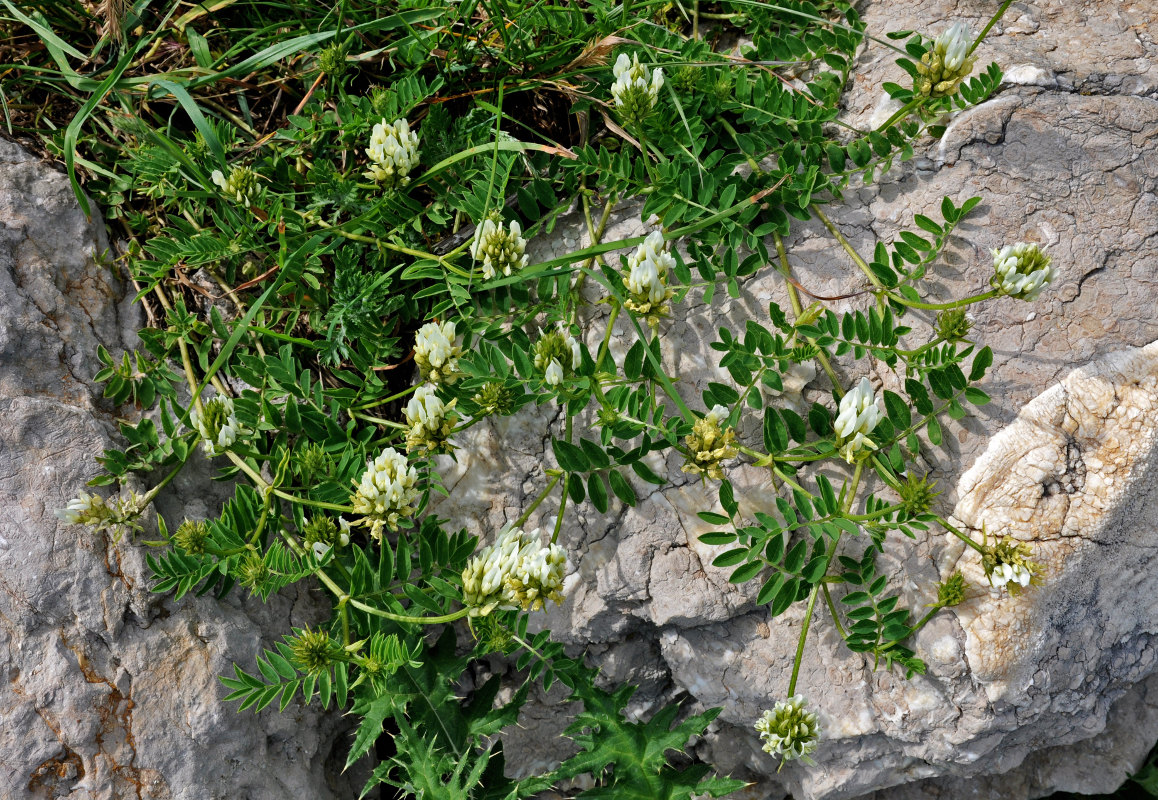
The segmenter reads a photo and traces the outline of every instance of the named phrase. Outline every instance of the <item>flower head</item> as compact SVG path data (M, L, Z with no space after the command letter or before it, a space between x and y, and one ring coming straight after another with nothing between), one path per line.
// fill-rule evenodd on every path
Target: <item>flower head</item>
M764 751L782 757L781 768L784 762L799 758L807 763L813 763L809 756L816 748L820 737L820 731L815 713L805 710L806 700L802 695L796 695L785 701L778 702L772 710L766 710L754 726L764 743L763 747Z
M675 267L675 260L667 248L662 235L659 231L653 231L627 260L627 271L623 279L628 295L624 303L627 308L639 314L647 316L649 323L654 325L658 319L669 311L668 301L675 292L667 285L669 271Z
M454 418L451 412L456 402L445 403L438 397L435 385L426 384L417 388L405 408L405 415L409 428L406 435L407 452L416 451L429 454L440 452L450 452L453 448L447 440L454 426Z
M343 656L342 647L324 631L320 630L315 631L308 628L304 629L294 629L294 635L287 638L287 644L294 664L307 674L315 677L329 671L330 667Z
M369 161L366 177L379 183L389 189L409 184L409 174L419 163L418 153L419 139L416 133L412 132L406 119L402 118L388 124L384 117L373 129L367 154Z
M66 507L55 511L56 516L64 523L84 525L96 532L111 531L115 541L127 530L136 531L142 530L138 519L146 506L144 498L134 492L130 491L106 500L98 495L81 491L77 497L69 501Z
M419 493L416 487L418 477L415 468L410 466L406 458L391 447L386 447L378 457L369 462L351 498L354 512L364 518L357 523L370 527L373 538L380 539L383 525L396 528L401 519L413 515Z
M558 387L579 368L582 362L582 353L578 342L571 334L567 326L560 322L555 329L546 331L536 343L533 350L535 368L544 372L544 382L553 387Z
M317 559L322 560L335 546L342 547L348 545L350 538L350 524L343 518L339 517L337 525L330 517L320 515L312 518L302 529L302 536L305 543L312 551Z
M203 440L203 449L207 456L212 457L225 453L236 441L241 428L235 414L232 398L219 395L202 403L201 409L194 409L191 416L191 422Z
M856 458L856 454L863 449L875 449L875 445L867 437L884 417L884 413L879 407L870 382L867 378L862 377L861 382L840 400L838 416L834 424L841 455L851 464Z
M101 496L81 491L76 498L70 500L66 507L55 511L56 516L67 524L79 524L89 526L96 526L108 519L111 514L112 510Z
M497 212L493 212L477 228L470 248L471 256L482 265L483 278L489 280L499 275L507 276L527 265L528 258L525 254L526 241L522 236L521 226L517 220L512 220L508 227L504 227L501 217Z
M994 288L1011 297L1028 301L1033 301L1039 296L1043 289L1055 279L1056 271L1050 264L1051 260L1037 244L1017 243L992 251L994 259L994 276L991 280L991 284Z
M900 485L898 490L905 510L911 516L927 513L931 508L935 499L942 493L935 490L936 482L928 479L928 476L919 477L910 471L907 475L905 482Z
M517 527L505 527L495 543L481 550L470 559L462 575L464 602L470 609L470 616L485 616L496 608L531 611L544 609L546 600L563 603L562 586L567 561L565 551L556 544L541 545L540 529L526 533Z
M414 350L414 359L424 379L435 384L451 384L459 378L458 359L463 352L456 340L455 322L450 321L440 323L433 322L423 325L416 334Z
M1014 594L1036 581L1036 575L1040 570L1040 565L1030 560L1032 549L1028 543L1017 541L1006 535L999 541L991 545L987 543L983 546L982 565L991 586L995 588L1007 587Z
M260 189L257 173L247 167L241 166L233 166L227 178L221 170L212 170L211 179L226 197L247 208L251 207L253 201L257 199Z
M914 91L918 94L931 97L941 97L953 94L961 83L973 69L975 59L969 52L972 45L972 34L967 24L957 21L945 31L933 43L931 48L916 66L919 76L914 83Z
M938 596L936 605L942 607L949 607L957 605L965 600L968 587L963 574L959 571L954 573L944 581L938 584Z
M727 409L720 405L716 405L701 418L694 423L692 433L685 437L685 445L688 451L686 462L681 468L683 472L702 475L708 478L719 480L723 478L721 463L738 455L735 431L730 428L722 428L723 423L729 416Z
M478 415L483 416L495 414L502 415L510 414L514 407L515 396L511 389L503 383L498 381L490 381L482 386L471 400L479 406Z
M629 59L626 53L621 53L612 69L615 79L611 92L615 106L625 120L629 122L638 122L647 116L656 104L659 91L664 82L663 72L661 68L651 70L640 62L637 53Z
M185 552L192 555L199 555L205 553L207 543L210 537L210 532L207 524L204 520L196 521L185 519L173 534L172 540L175 545Z

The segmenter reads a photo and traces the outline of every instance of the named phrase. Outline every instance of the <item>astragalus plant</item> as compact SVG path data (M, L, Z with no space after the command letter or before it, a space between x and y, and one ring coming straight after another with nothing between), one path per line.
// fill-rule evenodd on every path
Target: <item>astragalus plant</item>
M582 798L720 797L742 785L679 753L720 713L669 706L642 720L623 716L632 687L603 685L581 652L565 651L541 625L541 609L564 601L580 557L569 548L566 518L637 501L639 490L669 483L653 454L680 453L684 472L718 488L719 505L698 515L716 529L701 540L726 547L714 561L736 583L753 582L770 618L804 604L796 666L755 726L772 758L806 760L824 747L824 728L794 687L813 613L830 614L846 645L882 670L925 671L910 639L937 611L977 591L1020 590L1039 578L1029 548L996 532L978 543L939 513L937 489L915 465L920 448L941 445L941 421L989 399L978 386L993 356L970 340L966 306L1004 295L1029 302L1056 274L1037 246L1012 243L996 252L991 286L955 301L928 300L929 276L977 198L949 198L894 240L859 254L826 214L851 184L874 182L942 128L947 115L986 99L1002 78L997 65L975 71L975 47L1009 2L977 36L961 23L933 34L868 32L848 1L630 2L236 0L211 4L136 2L101 20L78 0L23 10L6 0L8 28L41 45L22 63L10 123L34 125L107 215L122 267L150 317L135 354L98 353L106 396L123 407L125 448L104 453L95 486L126 486L110 499L80 491L60 517L131 546L151 545L157 591L271 594L294 582L318 583L330 596L333 614L324 626L285 632L284 642L222 679L242 709L320 701L358 718L349 764L391 737L367 784L422 798L518 798L586 774ZM440 469L464 450L467 429L534 404L558 407L541 493L500 530L468 534L467 520L439 517ZM782 278L787 307L774 302L738 329L722 326L712 349L729 378L691 397L664 370L669 325L764 272ZM874 565L878 552L940 527L975 547L992 586L968 588L959 574L929 591L932 609L916 620ZM499 732L516 724L533 682L566 684L574 754L549 771L517 779L504 765ZM199 448L236 490L216 519L151 521L141 515ZM895 114L877 129L859 129L841 118L841 98L863 46L896 50ZM855 303L840 306L801 292L784 244L797 220L823 222ZM742 508L728 475L741 462L769 471L777 513ZM543 260L535 244L569 211L585 220L589 246ZM518 666L513 686L495 677L465 693L464 673L497 652ZM604 238L617 208L638 208L647 233L620 241ZM767 397L822 371L803 413ZM554 524L527 531L530 516L550 494L559 496ZM939 312L932 333L920 339L905 322L912 309ZM872 385L868 366L894 370L903 394ZM629 332L622 350L609 346L615 323ZM19 110L44 102L44 119Z

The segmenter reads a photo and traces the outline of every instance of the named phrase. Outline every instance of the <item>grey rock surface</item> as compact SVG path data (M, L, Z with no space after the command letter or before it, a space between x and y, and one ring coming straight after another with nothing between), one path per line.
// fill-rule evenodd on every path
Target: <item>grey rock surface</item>
M290 628L324 616L324 600L302 592L272 599L268 606L234 591L225 601L189 597L176 604L150 592L144 548L59 522L54 514L97 472L93 456L114 443L115 419L90 381L98 343L117 353L131 342L140 323L102 257L107 247L102 226L84 219L65 176L42 164L15 145L0 140L0 655L0 797L84 800L199 800L237 798L280 800L285 797L346 798L358 794L345 780L334 778L343 762L347 727L339 717L295 702L285 713L237 714L218 678L236 662L252 672L256 650ZM161 506L172 519L216 513L221 499L206 491L210 471L203 462L180 480Z
M979 597L952 613L943 613L916 638L915 650L929 663L929 675L908 682L843 649L828 619L814 621L799 688L818 706L825 734L814 769L790 763L779 775L750 727L761 711L785 695L802 609L773 620L753 605L752 586L733 587L710 563L717 549L700 544L694 512L715 507L715 492L679 473L679 456L651 466L677 484L659 491L637 483L641 504L600 515L587 506L566 525L561 539L573 555L567 603L543 624L599 659L623 640L655 642L659 650L635 644L633 669L670 675L635 697L641 713L674 696L726 709L697 752L722 769L757 781L743 798L795 798L1040 797L1056 790L1108 791L1137 766L1158 735L1153 709L1155 592L1150 584L1158 503L1154 438L1158 344L1158 167L1158 63L1152 33L1158 9L1147 3L1017 3L981 50L979 64L998 59L1009 75L999 96L950 120L946 134L874 186L850 190L831 215L862 253L914 226L914 213L938 217L941 197L984 200L957 232L926 286L937 300L984 291L992 268L990 249L1021 240L1047 245L1061 276L1033 305L1005 298L974 309L974 339L993 347L996 360L983 385L994 401L946 427L945 448L928 450L926 465L945 491L939 508L965 523L1029 540L1048 569L1044 585L1018 600L986 589L975 560L939 535L896 547L884 564L910 608L931 602L937 581L959 566L971 579ZM559 433L553 408L543 407L477 433L459 465L444 464L448 487L459 483L442 512L486 535L523 512L553 465L548 436ZM719 326L765 319L768 300L788 306L778 276L759 273L742 286L741 298L682 306L662 329L676 382L685 398L696 398L709 380L727 380L709 347ZM795 277L818 295L848 294L866 287L866 281L818 223L798 224L788 245ZM876 2L862 6L874 32L916 27L934 34L957 18L979 25L992 6L978 2L907 4ZM880 81L904 81L890 54L870 45L849 101L848 119L860 125L889 112ZM774 490L754 468L732 471L746 513L771 505ZM579 218L564 219L553 240L533 243L545 257L588 243ZM517 737L538 760L559 722L543 723ZM638 208L623 207L605 239L639 235ZM831 402L823 376L804 389L806 399ZM902 378L876 363L873 380L894 389ZM612 341L618 357L634 337L621 322ZM556 508L549 499L529 523L551 525ZM604 321L596 310L584 325L595 345ZM921 336L934 317L919 312L907 318ZM845 363L838 369L846 382L856 376ZM518 741L507 752L518 763ZM469 511L489 508L480 521Z

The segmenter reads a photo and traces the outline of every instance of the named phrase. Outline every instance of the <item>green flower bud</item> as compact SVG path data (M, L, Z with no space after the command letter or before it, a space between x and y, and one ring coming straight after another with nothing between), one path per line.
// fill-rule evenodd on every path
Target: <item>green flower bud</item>
M257 174L252 170L243 166L233 166L227 178L221 170L213 170L211 177L213 183L217 185L223 195L246 208L250 208L260 193L260 187Z
M191 555L201 555L205 552L210 533L206 521L194 521L186 519L175 531L172 538L174 544L183 551Z
M905 482L900 486L899 490L905 510L909 515L914 516L928 512L934 501L941 493L934 490L936 482L928 480L927 475L919 478L911 472L906 477Z
M498 381L493 381L485 384L473 397L472 401L479 406L479 416L497 415L504 416L512 412L514 408L514 395L510 388Z
M936 605L942 607L950 607L958 605L965 600L968 587L962 572L954 572L949 578L938 584L938 596Z
M945 310L938 313L935 325L935 333L941 339L947 342L963 341L968 335L973 323L967 317L966 311L962 308Z
M340 646L324 631L315 631L307 629L294 629L294 635L286 639L291 652L294 665L309 675L318 676L328 671L337 660L341 660L342 652Z

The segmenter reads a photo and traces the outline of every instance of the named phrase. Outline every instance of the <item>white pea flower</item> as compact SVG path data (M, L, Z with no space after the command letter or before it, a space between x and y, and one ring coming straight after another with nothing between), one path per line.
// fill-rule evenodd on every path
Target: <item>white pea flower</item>
M456 402L444 403L438 396L434 385L426 384L415 390L404 411L409 428L406 438L408 452L420 451L426 453L449 452L451 448L447 440L454 425L450 413Z
M637 53L629 59L626 53L620 53L613 68L615 79L611 92L615 106L627 121L635 122L641 120L649 114L658 100L658 94L664 83L663 71L660 67L653 70L640 63Z
M220 395L202 403L202 409L194 409L191 416L191 422L203 440L202 447L207 456L212 457L221 455L230 449L236 441L241 429L234 410L232 398Z
M821 734L816 714L805 710L806 700L802 695L796 695L785 701L778 702L772 710L766 710L754 726L764 742L763 751L782 757L782 763L794 759L801 759L807 763L813 763L809 756L816 748Z
M862 377L858 385L847 393L840 401L838 415L834 425L842 457L851 464L855 459L857 452L866 448L875 450L875 446L867 437L885 415L878 405L871 384L867 378Z
M1035 300L1040 294L1056 277L1056 270L1050 266L1051 260L1037 244L1017 243L992 251L994 259L994 276L991 280L991 285L1000 292L1014 298L1030 301Z
M414 359L424 379L436 384L451 384L459 378L458 359L462 353L461 347L456 341L455 323L450 321L440 323L432 322L424 325L417 331L414 350Z
M653 231L627 260L627 271L623 279L628 295L624 302L625 306L635 312L648 317L648 321L653 324L669 311L668 302L675 292L667 284L669 271L675 268L675 259L668 250L661 231Z
M557 359L552 359L545 371L544 375L544 379L547 384L556 387L562 384L564 377L564 373L562 367Z
M369 462L351 498L354 512L364 518L358 523L370 527L372 537L380 539L384 524L395 529L401 519L413 515L419 493L416 487L418 476L414 467L410 466L406 457L388 446L377 458Z
M469 607L471 616L485 616L497 608L530 611L543 609L547 600L563 603L562 587L567 561L565 551L556 544L541 545L540 529L526 533L519 528L507 526L503 529L495 543L481 550L470 559L462 575L464 604Z
M388 124L384 117L373 129L367 154L369 161L366 177L382 184L388 189L406 185L410 181L409 174L419 163L418 151L419 139L416 133L411 131L405 117Z
M482 263L482 272L484 279L489 280L499 275L507 276L527 265L528 258L525 253L526 241L522 236L521 226L517 220L512 220L506 228L499 214L495 213L485 218L475 231L475 235L470 249L471 257Z

